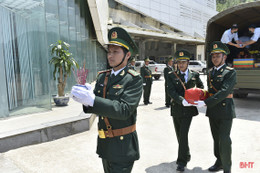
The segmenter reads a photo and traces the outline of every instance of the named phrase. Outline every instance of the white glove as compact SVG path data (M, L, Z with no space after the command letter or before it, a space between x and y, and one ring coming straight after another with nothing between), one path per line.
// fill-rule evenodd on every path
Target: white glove
M196 101L194 102L198 108L200 108L207 105L205 103L204 101Z
M91 85L89 83L85 83L86 88L89 90L93 90Z
M143 83L143 86L146 86L146 83Z
M93 90L88 90L84 87L80 86L73 86L71 92L72 98L76 101L86 106L92 106L94 105L95 95L93 92Z
M182 105L186 107L187 106L195 106L189 103L184 99L183 98Z
M78 84L76 85L75 86L84 88L88 90L93 90L91 85L87 83L85 83L85 85Z

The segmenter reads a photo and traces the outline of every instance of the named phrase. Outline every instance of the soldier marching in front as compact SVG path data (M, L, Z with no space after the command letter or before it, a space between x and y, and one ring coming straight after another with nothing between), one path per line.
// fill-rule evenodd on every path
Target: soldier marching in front
M177 138L179 145L178 150L177 167L177 171L183 172L185 167L190 159L191 158L189 149L188 140L188 134L190 126L192 119L192 117L198 115L198 111L196 106L189 104L184 98L185 90L196 87L200 88L204 88L203 84L199 76L199 73L190 71L188 68L190 57L190 52L182 50L175 53L175 57L177 61L178 70L170 72L168 78L168 91L169 95L172 99L171 106L171 115L173 118L174 125Z
M136 127L137 106L138 106L142 93L142 77L136 72L128 68L127 64L130 57L136 54L138 49L129 34L124 29L117 27L110 29L108 35L109 43L107 57L109 65L113 68L99 73L96 83L94 91L92 90L90 85L82 86L74 86L71 91L74 100L83 104L83 109L85 113L94 113L99 115L98 127L99 137L98 135L97 153L102 159L104 170L105 173L130 173L132 169L135 160L139 160L139 148Z
M169 57L167 60L167 66L165 67L163 73L164 71L165 86L165 105L166 107L170 107L170 101L171 99L168 93L168 78L169 72L173 71L174 70L173 65L173 57Z
M206 116L208 116L212 134L214 142L214 154L216 158L215 164L208 169L211 172L215 172L223 169L225 173L230 173L232 161L231 160L231 140L230 135L232 124L233 118L236 118L235 112L235 108L233 98L233 89L236 83L236 71L232 68L228 67L225 63L229 50L226 45L218 41L214 41L211 46L211 60L214 66L214 67L209 70L207 81L208 89L210 97L204 101L198 101L198 107L207 106Z
M149 58L145 58L144 62L145 64L141 67L140 72L143 79L143 91L144 89L143 96L143 101L145 105L152 104L152 102L150 102L150 98L152 83L153 79L152 81L152 73L148 65L149 65L149 60L150 62Z

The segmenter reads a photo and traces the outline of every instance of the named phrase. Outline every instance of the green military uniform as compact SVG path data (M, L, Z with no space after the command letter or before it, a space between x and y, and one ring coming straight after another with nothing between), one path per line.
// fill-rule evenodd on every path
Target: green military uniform
M115 76L110 75L111 69L99 73L94 90L95 98L93 107L82 106L85 113L94 113L99 115L98 126L99 134L97 146L97 153L102 160L105 173L130 173L132 169L135 160L139 160L139 148L137 134L135 128L137 112L137 108L142 94L142 79L140 75L126 66L126 67ZM121 28L116 27L111 29L109 32L109 44L118 45L122 44L128 47L133 56L137 49L131 38L126 31ZM127 132L121 130L131 127L131 131ZM117 135L119 134L118 130L123 132L125 135ZM109 125L106 124L108 119Z
M164 71L165 86L165 103L166 107L169 107L170 105L170 101L171 99L168 93L168 78L169 72L173 71L174 70L172 66L170 66L167 64L166 68L165 66L163 73ZM168 59L168 61L172 61L173 59L172 57Z
M134 66L130 64L129 67L129 69L131 69L135 71L136 71L136 68L134 64ZM135 62L136 61L135 58L132 58L131 62Z
M212 96L204 101L207 106L206 117L208 115L212 134L214 142L214 154L217 159L215 164L218 166L222 166L225 171L230 171L231 167L231 142L230 133L232 125L232 119L235 118L235 111L234 102L232 97L233 89L236 83L236 71L232 68L229 67L224 64L220 69L216 70L215 67L211 68L208 73L207 83L209 92ZM213 42L211 54L216 53L222 52L227 55L229 52L228 48L220 42Z
M143 97L143 101L146 106L147 104L151 103L150 100L150 96L152 84L152 73L149 67L145 65L143 65L140 70L141 75L143 79L143 91L144 89ZM149 61L149 58L147 58L143 61Z
M200 88L204 88L202 81L200 80L199 73L188 70L188 78L186 83L183 75L182 75L180 70L179 70L175 72L174 71L170 72L168 78L169 82L168 83L168 92L171 98L172 98L171 109L171 115L173 118L174 125L177 138L179 144L178 153L177 164L182 166L185 167L187 163L190 159L190 155L188 143L188 134L190 126L192 119L193 116L198 115L198 111L196 107L194 106L186 106L188 107L183 106L182 102L184 99L185 90L181 82L182 81L186 88L187 89L193 88L196 87ZM184 60L189 60L190 56L189 52L181 50L182 51L177 51L175 54L177 61Z

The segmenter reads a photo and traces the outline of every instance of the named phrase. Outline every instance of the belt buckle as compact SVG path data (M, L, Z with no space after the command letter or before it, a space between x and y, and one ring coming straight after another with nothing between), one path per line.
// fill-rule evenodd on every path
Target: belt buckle
M99 130L98 131L99 138L104 139L106 138L105 133L103 129Z

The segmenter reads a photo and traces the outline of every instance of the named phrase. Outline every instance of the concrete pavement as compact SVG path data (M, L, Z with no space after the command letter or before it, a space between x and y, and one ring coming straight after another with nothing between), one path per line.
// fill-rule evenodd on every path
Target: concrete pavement
M101 160L96 154L97 128L97 118L89 131L66 137L57 140L36 145L33 145L9 151L4 153L0 153L0 172L7 173L88 173L99 173L103 172ZM137 131L138 133L141 156L140 160L136 161L132 173L175 173L176 168L177 148L177 141L169 108L164 107L164 80L161 79L153 83L151 99L152 105L145 106L141 100L138 108ZM260 95L250 95L245 99L236 99L236 110L238 118L234 119L231 137L232 137L233 155L232 153L233 162L232 173L260 173L260 129L260 111L259 107L260 99ZM205 115L205 108L202 108L199 115L193 118L190 130L189 137L191 156L191 160L188 164L185 172L190 173L208 173L207 168L213 164L215 160L213 153L213 142L210 130L208 119ZM241 168L241 163L254 162L253 168ZM202 77L205 82L205 76Z

